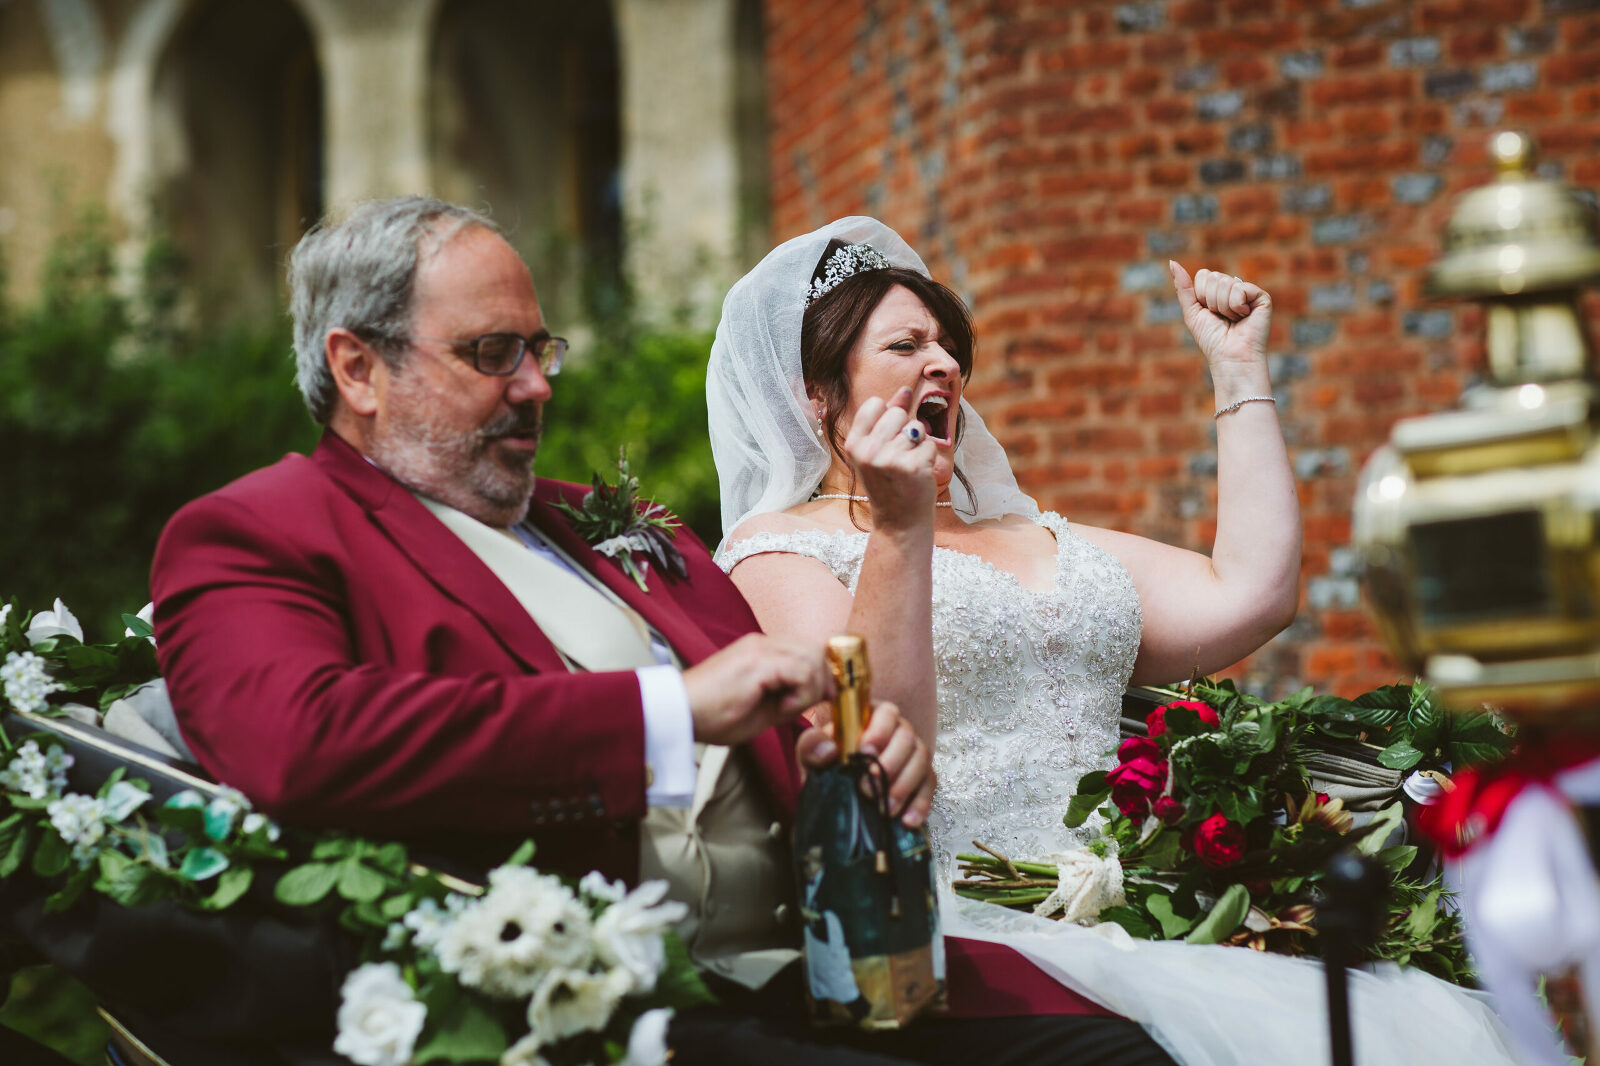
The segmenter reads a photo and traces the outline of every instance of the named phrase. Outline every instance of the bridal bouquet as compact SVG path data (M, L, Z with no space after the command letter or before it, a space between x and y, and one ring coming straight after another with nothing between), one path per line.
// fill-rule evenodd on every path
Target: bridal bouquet
M1148 715L1148 735L1122 741L1114 769L1083 775L1063 821L1079 827L1098 809L1105 823L1089 850L1120 862L1121 901L1098 911L1098 921L1115 921L1135 937L1237 945L1291 954L1320 954L1316 935L1319 886L1330 857L1348 847L1373 857L1391 872L1382 932L1369 950L1372 957L1408 963L1458 983L1471 979L1456 907L1439 880L1407 876L1418 851L1413 845L1385 845L1403 815L1396 801L1360 825L1342 803L1312 789L1304 758L1316 738L1377 743L1379 763L1397 771L1485 761L1508 751L1511 742L1488 712L1459 717L1436 708L1425 685L1391 686L1348 700L1302 692L1275 704L1238 692L1231 682L1200 682ZM1018 862L985 848L985 854L966 854L957 891L964 895L1041 913L1060 906L1072 864Z
M330 935L349 935L360 963L344 978L334 1051L360 1066L403 1066L408 1063L496 1061L509 1066L564 1066L587 1063L665 1066L667 1025L674 1010L712 1002L672 925L684 916L684 905L665 900L666 882L647 882L631 890L593 871L574 885L530 867L531 842L490 874L485 888L416 865L402 845L325 832L313 834L281 828L227 786L185 789L158 803L148 783L116 769L92 794L71 789L72 756L53 733L12 737L0 730L0 881L30 871L50 887L46 911L65 911L91 892L131 908L168 900L197 911L226 911L249 899L255 907L313 909L328 916ZM24 620L13 604L0 605L0 708L86 721L156 675L149 619L126 614L122 640L90 646L71 611L60 602Z

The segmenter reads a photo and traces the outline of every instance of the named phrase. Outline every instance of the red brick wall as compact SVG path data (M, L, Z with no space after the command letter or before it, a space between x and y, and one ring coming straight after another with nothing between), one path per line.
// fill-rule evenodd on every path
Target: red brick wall
M1209 551L1214 510L1212 399L1200 359L1178 324L1164 260L1222 269L1256 279L1274 294L1273 375L1300 485L1305 531L1302 609L1295 626L1235 672L1277 693L1306 682L1347 695L1398 676L1360 604L1349 535L1355 473L1395 419L1451 405L1480 362L1476 312L1423 302L1419 290L1455 194L1488 180L1484 146L1492 129L1514 125L1536 134L1547 173L1593 188L1600 185L1600 0L1144 0L1130 3L1006 0L769 0L766 8L775 240L849 213L873 213L896 227L973 306L980 334L978 365L969 394L1007 447L1024 486L1067 516Z

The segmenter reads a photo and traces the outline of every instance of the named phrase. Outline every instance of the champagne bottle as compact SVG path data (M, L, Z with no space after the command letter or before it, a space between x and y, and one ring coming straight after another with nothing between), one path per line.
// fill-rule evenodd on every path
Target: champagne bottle
M870 674L864 638L856 635L841 635L828 639L826 647L826 659L835 681L836 693L832 701L836 741L842 758L847 758L859 751L861 734L870 719Z
M815 1024L851 1024L871 1030L906 1026L922 1010L942 1004L944 989L943 951L932 879L931 852L924 831L905 827L891 807L885 773L875 758L860 751L861 738L871 716L870 671L864 638L849 634L828 640L825 655L837 689L832 702L835 741L841 754L837 764L811 772L799 799L794 839L808 994Z

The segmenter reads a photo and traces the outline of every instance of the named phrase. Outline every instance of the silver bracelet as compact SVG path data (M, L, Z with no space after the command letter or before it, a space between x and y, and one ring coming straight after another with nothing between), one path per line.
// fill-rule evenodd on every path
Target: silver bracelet
M1267 402L1276 404L1276 397L1269 395L1245 397L1219 409L1214 413L1214 418L1219 418L1240 408L1244 405L1253 402Z

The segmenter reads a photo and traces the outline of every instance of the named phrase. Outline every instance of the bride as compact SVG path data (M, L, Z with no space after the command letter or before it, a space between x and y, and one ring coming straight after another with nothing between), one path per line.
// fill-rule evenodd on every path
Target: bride
M973 366L974 336L967 310L893 230L870 218L852 216L780 245L729 292L711 354L707 384L711 441L721 483L724 539L716 554L769 632L821 638L849 630L868 638L876 696L895 701L934 751L938 786L928 827L947 887L956 855L977 836L1015 858L1059 856L1083 842L1060 821L1079 776L1110 764L1124 688L1214 671L1248 655L1290 622L1298 599L1299 507L1265 366L1272 300L1259 286L1213 271L1170 267L1186 325L1206 360L1216 395L1219 512L1211 557L1042 512L1018 486L1006 455L962 393ZM963 899L947 891L940 900L946 932L1012 946L1077 993L1140 1022L1185 1066L1322 1060L1324 984L1320 963L1233 948L1131 940L1116 925L1086 929ZM1392 964L1351 975L1358 1062L1509 1062L1499 1025L1480 996Z

